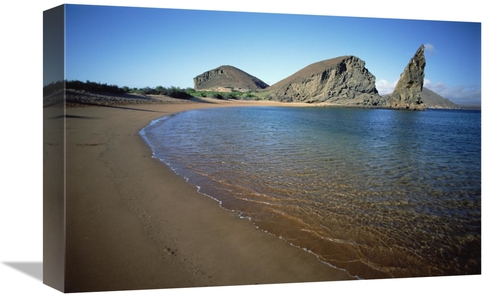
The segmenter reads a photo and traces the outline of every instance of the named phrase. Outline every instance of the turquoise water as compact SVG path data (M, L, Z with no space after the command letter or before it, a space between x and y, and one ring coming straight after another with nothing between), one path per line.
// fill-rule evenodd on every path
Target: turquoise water
M152 148L153 156L163 161L204 193L220 202L223 208L239 212L240 217L250 219L256 226L318 256L318 260L342 269L359 278L372 278L475 274L481 273L481 111L432 110L416 112L374 109L310 108L282 107L236 107L188 111L154 121L140 133Z

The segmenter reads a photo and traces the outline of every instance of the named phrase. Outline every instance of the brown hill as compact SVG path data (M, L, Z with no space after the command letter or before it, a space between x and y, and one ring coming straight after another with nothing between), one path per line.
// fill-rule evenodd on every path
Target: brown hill
M215 89L225 88L234 89L242 91L251 90L257 90L266 88L269 85L257 78L235 67L227 65L224 65L217 68L204 72L194 78L194 88L198 90Z
M365 67L365 62L354 56L342 56L339 57L314 63L300 70L288 77L267 88L264 92L266 97L271 100L290 102L306 102L310 103L323 102L342 105L357 106L377 106L382 98L375 87L375 78Z
M460 109L460 106L454 103L448 99L443 97L429 89L424 87L422 90L422 94L421 98L427 107L427 108L442 109Z
M462 107L454 103L448 99L443 97L438 94L427 88L423 87L422 89L421 98L422 102L426 105L427 108L434 109L462 109ZM383 97L388 100L391 96L391 94L387 94L383 96Z
M422 44L403 71L393 94L383 96L379 95L375 85L375 76L371 74L365 66L365 62L357 57L353 56L343 56L318 62L311 64L282 80L270 86L259 79L233 66L221 66L194 77L195 89L201 89L224 90L229 91L233 89L244 91L249 90L260 90L259 97L269 100L288 102L324 103L342 106L374 107L403 109L422 110L426 108L438 108L455 109L460 107L449 100L440 96L428 89L423 87L424 70L426 62L424 55L424 47Z

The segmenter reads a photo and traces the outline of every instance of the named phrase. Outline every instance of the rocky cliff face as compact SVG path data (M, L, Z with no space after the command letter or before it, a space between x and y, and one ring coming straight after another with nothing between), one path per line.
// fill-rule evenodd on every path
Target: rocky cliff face
M395 89L386 104L388 108L401 109L422 110L427 108L422 100L422 91L424 79L424 70L426 63L424 52L424 45L422 45L411 59L404 71L401 75Z
M304 102L313 103L324 102L342 105L365 106L376 106L382 103L382 97L379 95L375 85L375 78L365 67L365 62L354 56L344 56L315 63L308 66L279 82L266 89L266 95L268 99L286 102Z
M310 65L271 86L241 70L231 66L221 66L194 77L195 89L215 89L260 90L259 94L263 98L276 101L289 102L324 103L341 106L374 107L399 109L422 110L426 109L425 99L422 92L426 61L424 55L424 46L422 45L417 51L404 70L392 95L383 97L379 95L375 85L375 76L371 74L365 66L365 62L355 56L343 56L318 62Z
M205 72L199 75L194 78L194 88L198 90L205 89L214 89L222 87L227 87L240 90L255 90L267 88L268 84L257 78L235 67L225 65Z

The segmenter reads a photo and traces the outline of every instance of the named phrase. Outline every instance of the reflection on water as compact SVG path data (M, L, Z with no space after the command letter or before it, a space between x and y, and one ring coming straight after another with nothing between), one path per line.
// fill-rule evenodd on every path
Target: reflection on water
M237 211L261 228L315 254L324 262L347 270L353 276L368 278L468 274L479 274L481 267L481 157L480 112L458 111L435 111L415 112L384 110L309 108L246 107L202 110L182 113L155 122L143 130L143 135L152 147L155 157L163 160L192 183L200 187L200 191L218 199L224 208Z

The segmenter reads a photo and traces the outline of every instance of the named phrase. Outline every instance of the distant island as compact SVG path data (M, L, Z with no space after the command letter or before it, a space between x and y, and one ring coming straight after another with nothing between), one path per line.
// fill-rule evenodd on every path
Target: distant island
M365 62L356 56L343 56L311 64L270 86L260 79L234 66L224 65L204 72L193 78L194 88L165 87L161 86L140 88L121 87L93 82L69 81L52 83L44 87L44 107L63 102L61 90L65 90L66 104L116 105L123 104L166 103L178 100L188 100L210 98L225 100L259 100L285 102L297 102L345 107L405 109L406 110L444 109L467 109L468 107L458 105L423 86L425 65L424 46L422 45L411 59L402 73L393 94L380 95L375 85L375 76L365 68Z
M203 73L194 78L195 88L199 90L222 90L226 89L253 90L257 92L259 98L266 100L285 102L321 103L330 105L352 107L422 110L428 108L456 109L461 108L449 100L423 87L424 71L426 63L424 55L424 46L422 45L411 59L401 75L393 94L383 96L379 95L375 85L375 76L365 68L365 62L356 56L343 56L311 64L282 80L270 86L266 86L261 80L232 66L222 66Z
M321 103L337 106L372 108L384 108L422 110L427 108L438 109L460 109L460 106L424 87L423 88L424 70L426 63L424 55L424 46L422 45L411 59L403 72L393 93L381 96L378 92L375 85L375 76L366 69L364 61L354 56L343 56L311 64L275 84L268 86L259 79L235 67L226 65L205 72L194 78L195 89L199 91L230 91L234 90L245 91L254 91L257 97L262 100L289 102Z

